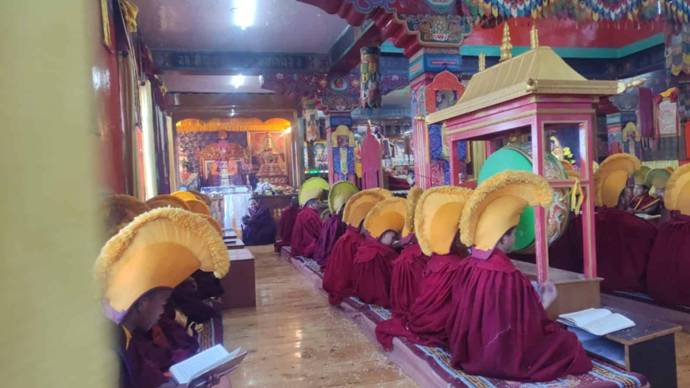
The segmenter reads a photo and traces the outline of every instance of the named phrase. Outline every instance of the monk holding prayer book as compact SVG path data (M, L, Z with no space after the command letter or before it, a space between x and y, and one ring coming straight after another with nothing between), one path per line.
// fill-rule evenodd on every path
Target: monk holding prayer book
M581 374L591 370L592 364L575 335L547 317L545 310L557 296L555 286L551 282L534 287L528 278L518 270L507 256L515 240L515 228L522 212L528 206L546 206L552 202L553 192L544 178L527 172L507 171L487 179L474 191L465 206L460 225L462 243L472 248L472 254L464 261L452 291L452 315L448 322L449 342L453 366L471 374L517 381L551 381L570 374Z

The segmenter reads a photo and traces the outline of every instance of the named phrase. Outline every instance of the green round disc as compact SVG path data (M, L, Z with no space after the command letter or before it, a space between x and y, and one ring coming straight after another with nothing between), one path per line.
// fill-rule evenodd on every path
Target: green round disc
M529 156L522 151L512 147L506 146L492 153L485 161L479 173L478 184L499 173L510 170L517 171L532 171L532 162ZM534 228L535 222L534 209L528 206L523 212L516 228L516 236L515 243L513 248L518 251L529 247L534 244L535 236Z

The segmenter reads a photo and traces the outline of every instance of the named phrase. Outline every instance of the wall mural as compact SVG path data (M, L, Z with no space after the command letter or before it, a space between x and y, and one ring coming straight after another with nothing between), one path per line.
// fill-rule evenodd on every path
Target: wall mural
M287 135L280 132L252 132L218 131L216 132L186 132L177 134L179 184L181 188L193 189L197 190L201 187L241 185L256 181L267 181L276 185L289 185L287 145Z

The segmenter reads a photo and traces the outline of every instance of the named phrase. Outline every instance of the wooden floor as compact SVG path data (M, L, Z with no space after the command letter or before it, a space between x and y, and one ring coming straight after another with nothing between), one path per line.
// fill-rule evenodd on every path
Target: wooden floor
M368 387L412 387L417 386L382 354L359 330L356 325L346 318L336 309L329 306L324 296L316 291L310 283L305 282L303 276L272 252L272 247L252 247L256 260L256 275L257 307L249 309L234 309L224 313L224 327L225 343L228 347L241 346L250 352L241 367L232 377L233 387L334 387L345 386ZM690 387L690 335L682 333L676 336L678 372L678 387Z
M356 325L340 314L338 310L329 306L326 299L292 267L273 253L272 247L256 247L251 249L255 253L257 305L256 309L232 309L224 314L224 339L227 347L241 346L250 352L240 368L232 377L233 387L337 387L342 386L365 387L415 387L416 385L393 364L361 333Z

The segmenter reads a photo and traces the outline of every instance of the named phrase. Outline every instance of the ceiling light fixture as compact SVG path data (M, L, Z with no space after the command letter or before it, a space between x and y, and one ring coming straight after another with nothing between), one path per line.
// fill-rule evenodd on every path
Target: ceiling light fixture
M238 75L232 75L230 78L230 84L236 89L237 89L245 84L246 78L244 75L240 74Z
M256 13L256 0L233 0L232 10L233 16L233 24L243 30L254 25L255 21Z

